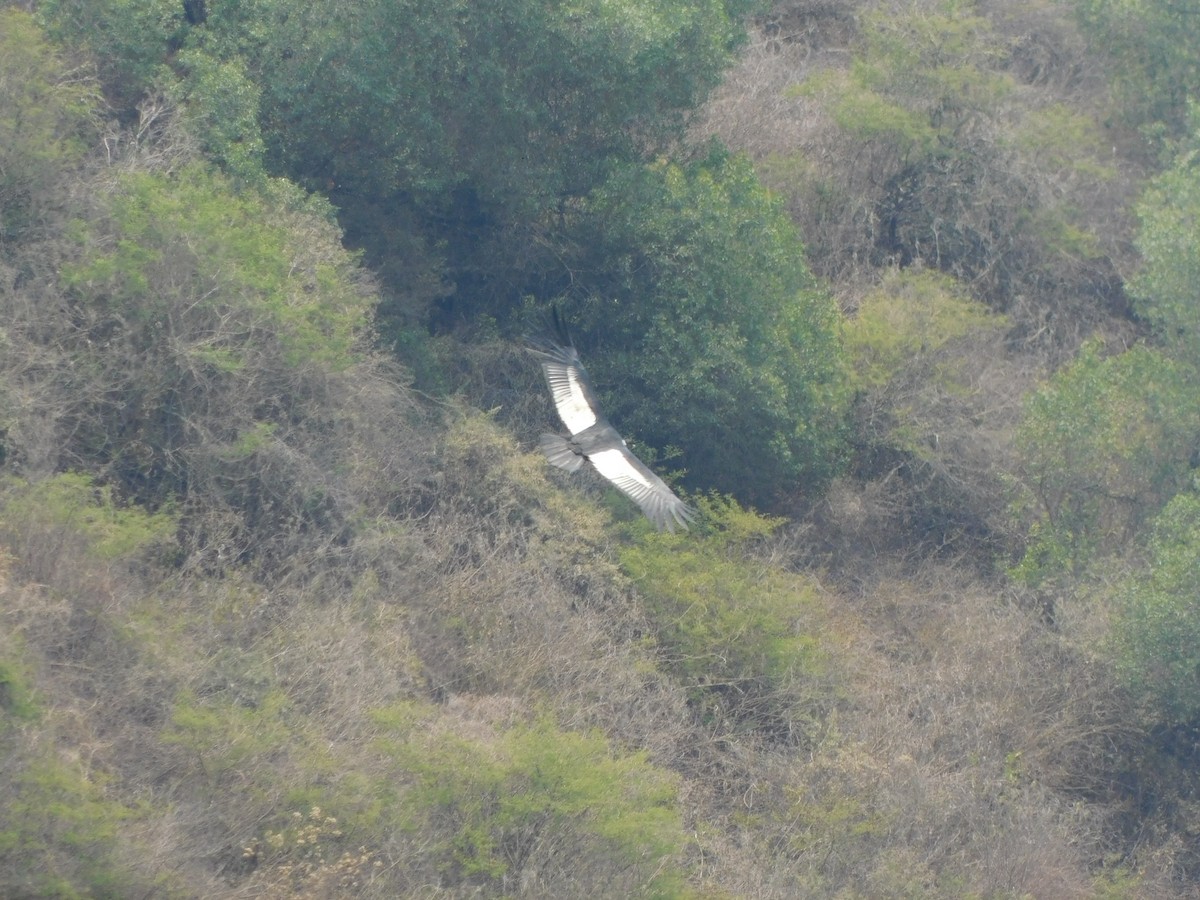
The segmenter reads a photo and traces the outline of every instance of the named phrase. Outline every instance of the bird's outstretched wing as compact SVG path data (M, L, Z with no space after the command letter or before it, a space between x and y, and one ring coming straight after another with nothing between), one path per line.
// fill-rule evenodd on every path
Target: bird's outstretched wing
M681 499L656 475L632 453L622 441L619 445L590 454L588 458L597 471L637 503L644 513L660 531L663 527L672 532L677 525L686 530L695 516L695 510Z
M578 471L586 458L578 447L572 444L570 439L554 434L543 434L540 439L539 444L541 450L551 464L570 473Z
M587 373L556 309L554 309L554 323L558 341L535 337L529 339L529 351L539 357L557 411L566 428L575 435L596 424L600 419L599 407Z
M668 486L630 451L621 437L603 417L585 369L556 308L553 308L553 323L556 339L533 337L528 339L530 352L539 357L557 412L571 435L571 439L549 434L542 436L540 445L551 464L575 473L586 457L600 474L637 503L644 513L660 530L665 528L673 532L676 525L686 529L695 516L695 510L674 494Z

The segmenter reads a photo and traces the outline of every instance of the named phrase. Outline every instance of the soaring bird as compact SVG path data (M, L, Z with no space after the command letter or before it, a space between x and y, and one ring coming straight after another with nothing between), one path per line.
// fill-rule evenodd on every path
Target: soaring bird
M600 412L589 378L556 307L553 311L553 323L557 339L529 338L529 351L539 358L555 407L570 436L542 434L539 444L550 463L571 473L577 472L585 459L603 476L634 501L659 530L664 528L673 532L676 524L686 530L696 511L674 494L670 488L630 451L624 439Z

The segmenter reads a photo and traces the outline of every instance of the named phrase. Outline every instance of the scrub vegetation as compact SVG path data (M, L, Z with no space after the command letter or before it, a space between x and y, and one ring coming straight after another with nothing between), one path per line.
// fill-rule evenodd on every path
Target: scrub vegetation
M1200 650L1200 311L1198 0L778 0L501 0L497 3L309 0L12 0L0 3L0 896L52 898L740 897L1169 898L1200 892ZM522 347L558 306L615 426L701 514L691 531L663 535L599 477L565 478L537 452L537 435L556 426L537 363Z

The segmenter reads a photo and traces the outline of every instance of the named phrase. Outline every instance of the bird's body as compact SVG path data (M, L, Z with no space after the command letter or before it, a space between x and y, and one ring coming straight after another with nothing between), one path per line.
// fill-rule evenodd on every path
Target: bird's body
M558 340L531 339L530 352L539 357L557 412L570 433L569 437L551 434L541 435L540 448L553 465L573 473L581 467L585 458L603 476L637 503L656 527L673 531L676 525L686 528L696 513L629 450L623 438L601 414L586 371L555 309L554 322Z

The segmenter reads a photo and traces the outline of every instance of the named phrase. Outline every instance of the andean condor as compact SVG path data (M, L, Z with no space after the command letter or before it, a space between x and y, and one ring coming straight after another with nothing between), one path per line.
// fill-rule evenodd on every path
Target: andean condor
M552 464L573 473L579 469L585 459L603 476L636 502L658 529L673 531L676 524L686 529L695 516L695 510L674 494L668 486L632 453L621 436L600 412L585 369L558 312L553 309L553 321L557 339L529 338L529 351L539 358L557 411L571 437L543 433L540 440L541 449Z

